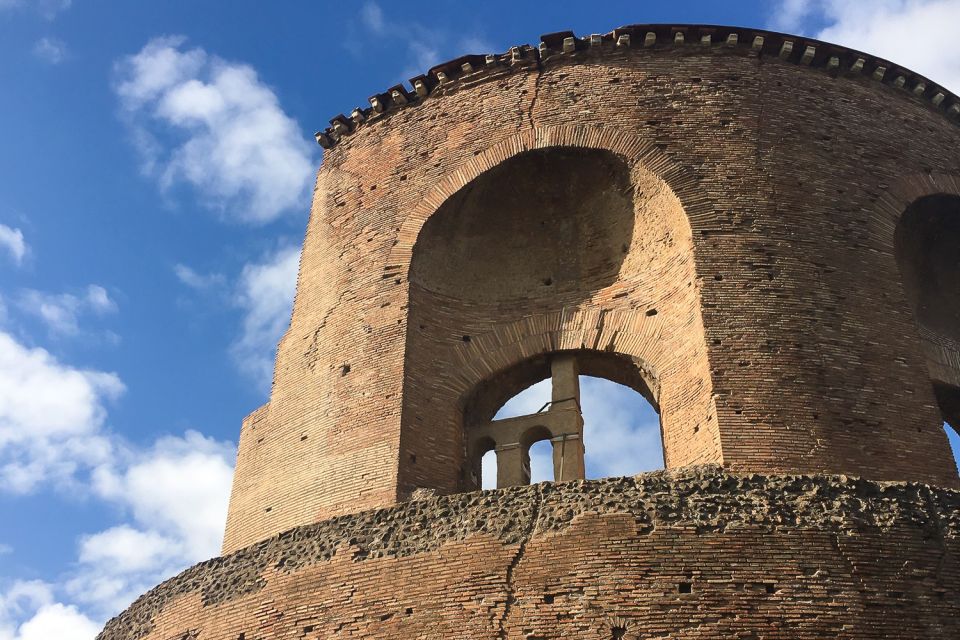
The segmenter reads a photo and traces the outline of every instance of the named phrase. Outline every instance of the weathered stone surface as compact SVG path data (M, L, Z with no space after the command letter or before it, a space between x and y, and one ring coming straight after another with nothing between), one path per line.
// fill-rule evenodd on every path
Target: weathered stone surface
M668 637L687 637L683 631L711 621L712 631L689 637L718 637L723 618L742 634L753 627L769 638L822 638L829 630L841 637L950 638L960 629L960 491L912 483L882 483L847 477L731 475L714 466L612 479L538 485L431 498L341 517L288 531L230 555L202 563L153 589L108 624L98 640L168 639L193 628L199 638L271 639L292 637L447 638L498 638L501 622L509 637L594 637L615 616L641 637L653 637L652 628ZM479 596L491 615L488 627L445 628L446 615L471 610ZM904 622L904 617L926 623L924 634ZM382 624L392 617L407 618L403 624ZM691 585L691 594L680 593L680 583Z

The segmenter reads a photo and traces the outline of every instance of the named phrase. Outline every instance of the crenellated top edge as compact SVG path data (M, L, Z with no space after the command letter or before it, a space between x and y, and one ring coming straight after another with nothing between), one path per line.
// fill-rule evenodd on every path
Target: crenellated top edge
M623 26L605 34L592 34L578 38L571 30L542 35L539 47L518 45L501 54L467 55L434 66L426 73L410 79L409 86L398 84L370 97L368 107L356 107L349 115L339 114L330 120L330 127L315 134L316 141L327 150L366 124L418 104L432 96L450 93L465 85L566 59L581 60L592 54L608 54L633 49L658 50L673 47L722 47L749 51L762 56L774 56L785 61L839 76L865 76L875 81L907 92L924 101L954 122L960 124L960 97L927 78L885 59L845 47L809 38L764 30L712 25L647 24Z

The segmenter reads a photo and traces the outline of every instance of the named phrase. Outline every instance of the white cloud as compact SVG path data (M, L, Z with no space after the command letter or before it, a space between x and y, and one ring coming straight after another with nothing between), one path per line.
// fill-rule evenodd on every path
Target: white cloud
M785 30L808 33L807 25L813 23L816 38L854 48L887 59L924 75L954 92L960 92L960 51L955 42L956 25L960 24L960 0L878 0L867 5L851 0L813 0L809 2L788 0L780 4L773 24Z
M303 137L297 123L283 111L274 92L260 80L252 66L225 61L199 48L185 49L183 37L168 37L151 40L140 52L117 63L118 82L116 88L141 155L145 172L156 178L164 191L183 182L191 187L226 218L255 223L269 222L288 212L306 212L314 167L313 146Z
M132 523L121 524L81 539L79 553L80 567L64 586L73 599L103 616L113 615L127 606L137 595L195 562L218 555L222 539L232 478L235 451L232 444L214 440L189 430L183 437L163 437L148 451L128 452L129 459L117 466L105 465L95 470L93 487L96 495L119 506L132 517Z
M16 493L27 493L46 481L71 482L78 471L100 463L110 454L111 444L101 433L106 417L106 404L115 399L124 391L124 386L116 374L99 371L78 369L60 362L44 349L25 347L8 334L0 332L0 489Z
M117 311L117 306L104 287L97 285L89 285L83 294L53 294L29 289L23 291L17 304L21 310L37 317L45 324L52 333L63 335L76 335L80 332L79 319L81 315L87 312L100 315Z
M217 441L190 430L180 437L161 437L149 449L130 445L107 430L107 405L124 391L124 385L114 373L76 368L60 361L44 349L28 347L0 331L0 491L23 494L46 484L115 506L126 516L121 522L78 539L78 561L72 569L52 583L34 581L0 585L0 640L94 639L104 619L121 611L140 593L196 562L219 554L231 485L235 450L232 443ZM102 311L113 307L104 289L91 286L84 295L85 304ZM0 544L0 554L10 549Z
M630 475L663 467L662 446L658 417L652 407L637 393L626 387L603 379L581 376L581 406L583 410L585 457L588 478ZM496 415L497 419L534 413L551 399L551 387L549 379L534 385L515 396L504 405ZM532 482L553 479L552 450L549 443L539 443L530 449ZM492 457L485 457L482 472L483 488L495 488L495 463Z
M9 254L11 260L18 266L21 265L24 258L28 250L27 244L25 243L23 234L20 229L12 228L0 223L0 248Z
M32 617L21 625L16 635L12 636L15 640L49 640L53 639L62 640L93 640L99 632L101 625L79 612L76 606L53 603L41 607Z
M34 610L52 601L53 595L51 586L43 581L33 580L29 581L15 581L4 591L0 592L0 639L4 639L9 636L11 625L11 620L21 615L26 611Z
M200 290L206 290L221 286L225 284L225 279L223 275L218 273L205 274L201 274L188 266L181 264L174 265L175 274L181 283L193 289Z
M597 378L581 377L581 401L585 420L584 437L588 477L599 477L629 475L663 468L662 442L658 417L655 411L640 394L627 387Z
M235 453L232 443L219 442L190 430L181 437L161 437L148 449L133 447L106 431L107 404L123 392L124 386L116 374L78 369L62 363L42 348L27 348L0 331L0 491L26 493L46 483L71 487L75 493L116 505L130 519L79 539L77 567L58 584L19 583L0 593L0 640L29 640L52 637L92 638L96 631L88 616L101 620L122 610L140 593L195 562L219 554L229 497ZM57 635L63 625L70 625L73 631L93 629L90 636ZM58 603L54 590L70 598Z
M374 2L366 2L361 8L361 19L365 27L374 33L382 33L385 28L384 16L382 10L378 4Z
M53 586L41 581L18 581L13 583L4 591L0 593L0 640L93 640L99 631L100 625L78 611L77 607L54 602Z
M195 431L187 431L183 437L166 437L158 439L151 450L136 455L133 463L119 471L107 468L99 469L95 475L95 490L101 497L129 506L136 522L184 544L184 555L194 558L215 556L221 544L231 481L234 452L233 445L208 438Z
M50 64L58 64L66 58L67 52L66 44L62 40L52 37L43 37L36 42L33 49L34 55L41 60Z
M0 555L5 555L13 552L13 548L10 544L0 543Z
M124 524L110 528L96 534L86 536L81 539L79 561L87 565L104 565L120 573L143 571L182 554L175 542L153 531L142 531Z
M271 381L277 344L289 324L296 285L300 254L299 246L288 246L277 251L260 263L245 265L239 280L236 296L236 303L244 312L242 334L232 347L232 354L242 371L249 375L263 387L268 388Z

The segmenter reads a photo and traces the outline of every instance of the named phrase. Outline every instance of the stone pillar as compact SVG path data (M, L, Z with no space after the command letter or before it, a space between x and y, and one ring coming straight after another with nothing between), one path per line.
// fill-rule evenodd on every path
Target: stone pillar
M575 406L579 412L580 393L579 384L579 371L575 356L571 354L560 354L552 358L551 365L552 387L552 398L553 404L550 408L565 408L570 405Z
M530 483L529 470L524 463L523 449L519 443L512 443L496 447L497 465L497 488L526 485Z
M554 479L558 482L572 480L583 479L585 476L583 440L580 434L563 434L551 439L553 450Z

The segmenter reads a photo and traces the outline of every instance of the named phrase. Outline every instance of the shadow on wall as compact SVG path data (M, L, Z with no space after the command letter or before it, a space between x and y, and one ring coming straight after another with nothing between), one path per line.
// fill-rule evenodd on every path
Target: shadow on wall
M471 307L470 303L511 304L539 302L553 308L562 303L576 303L615 281L633 235L634 215L629 170L622 160L608 151L555 148L526 152L490 170L453 195L423 226L411 266L412 307L420 290L429 291L457 307Z
M936 398L945 422L956 427L960 422L960 197L947 194L937 194L919 198L905 210L898 223L895 234L896 257L906 295L911 305L918 328Z
M630 388L605 379L580 375L581 405L583 410L586 478L595 478L630 475L664 468L661 433L658 414L651 404L639 393ZM529 387L506 402L496 415L496 419L533 414L551 398L551 380L548 378ZM540 441L530 448L531 483L553 480L552 448L550 442ZM496 455L491 451L484 456L482 466L482 489L496 488Z

